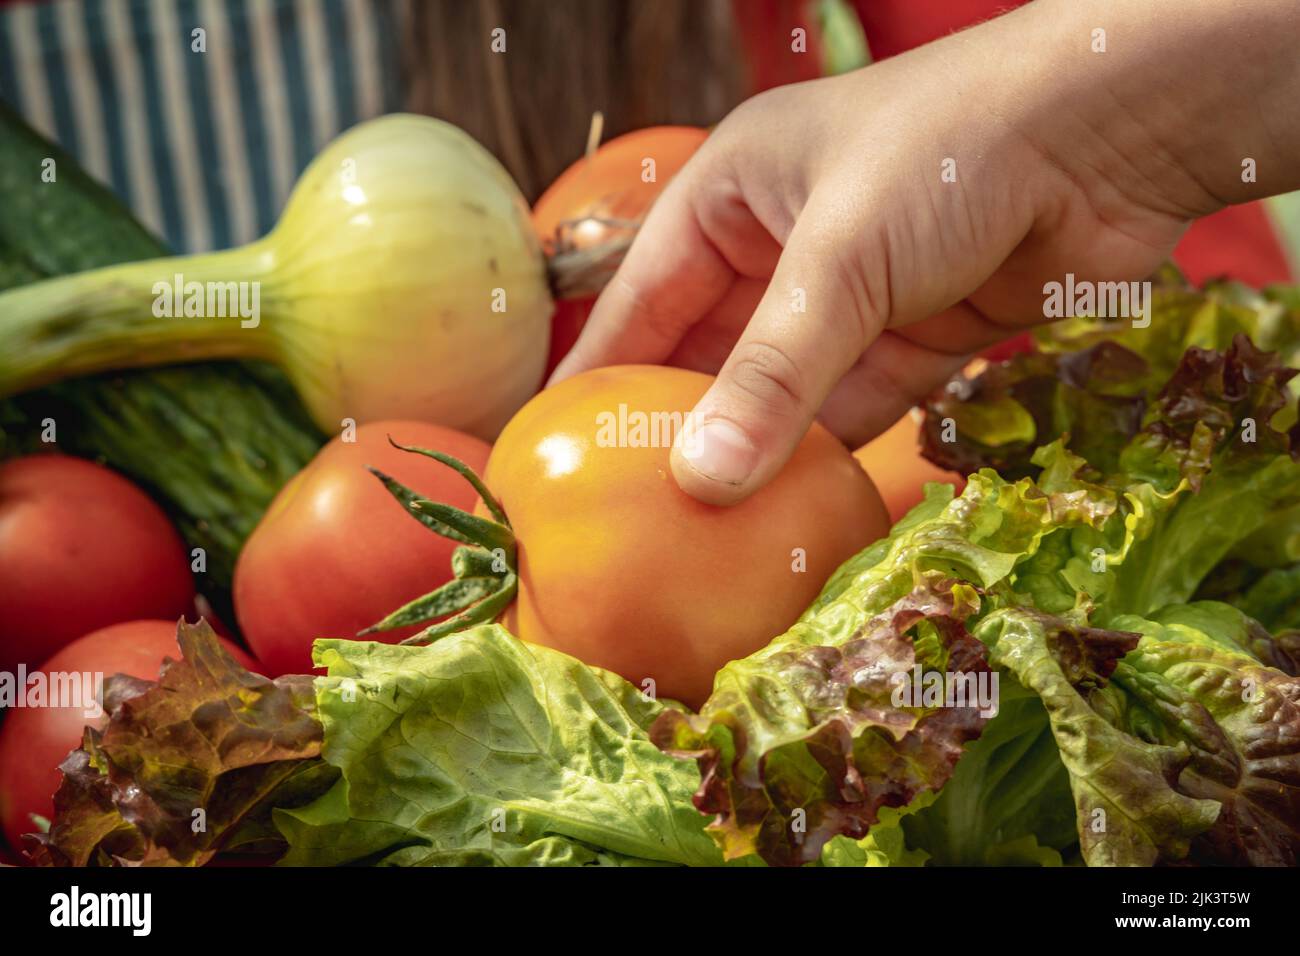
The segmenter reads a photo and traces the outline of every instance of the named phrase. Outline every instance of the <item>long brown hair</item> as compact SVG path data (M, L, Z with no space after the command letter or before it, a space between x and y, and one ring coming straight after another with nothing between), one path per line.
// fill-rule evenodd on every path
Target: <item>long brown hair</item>
M593 111L603 111L605 139L647 125L669 123L706 126L716 122L743 97L747 78L733 22L731 0L415 0L405 68L410 109L453 121L490 149L510 171L530 201L583 152ZM492 52L493 30L505 29L506 53Z

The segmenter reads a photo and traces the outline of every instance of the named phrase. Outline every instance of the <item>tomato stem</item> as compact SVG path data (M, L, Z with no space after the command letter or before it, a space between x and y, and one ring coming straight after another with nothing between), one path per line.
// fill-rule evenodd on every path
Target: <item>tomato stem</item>
M598 295L619 267L640 226L636 221L585 217L577 220L566 220L558 225L555 239L547 259L547 277L554 298L561 300L583 299ZM586 222L596 222L609 227L612 232L609 237L595 244L579 247L570 237L571 230Z
M459 612L465 608L484 599L499 590L501 580L488 577L473 577L469 578L455 578L436 590L413 600L370 627L358 632L358 637L419 623Z
M407 645L425 645L449 634L494 621L516 596L518 587L516 539L503 508L472 468L454 457L435 450L401 445L389 437L390 443L401 450L429 457L455 470L472 485L496 520L490 520L424 497L375 468L366 466L410 515L432 531L462 545L453 552L451 563L454 578L440 587L400 607L375 624L360 631L358 637L444 618L400 643Z
M431 449L403 445L392 439L390 434L387 438L392 446L400 450L424 455L454 469L472 485L498 522L509 528L510 523L502 507L473 469L453 456Z
M602 111L594 111L590 122L584 158L589 161L594 157L600 146L603 136L604 116Z
M426 629L415 635L402 641L401 645L426 645L444 636L479 625L491 623L502 613L514 598L517 591L517 577L512 573L506 577L497 591L458 614Z

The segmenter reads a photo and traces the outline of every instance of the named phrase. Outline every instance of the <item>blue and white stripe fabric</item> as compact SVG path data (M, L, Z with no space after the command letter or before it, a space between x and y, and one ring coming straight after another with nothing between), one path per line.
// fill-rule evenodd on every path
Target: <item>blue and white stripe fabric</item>
M399 43L407 28L408 0L51 0L0 7L0 96L45 136L57 141L93 175L111 186L142 221L177 251L192 252L243 244L272 228L299 173L322 146L355 122L402 108Z

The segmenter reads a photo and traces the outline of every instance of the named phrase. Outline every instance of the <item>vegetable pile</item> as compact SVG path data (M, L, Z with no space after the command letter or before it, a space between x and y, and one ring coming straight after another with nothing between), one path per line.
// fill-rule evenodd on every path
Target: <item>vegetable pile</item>
M931 402L926 427L953 419L958 439L935 449L940 464L1000 462L972 473L961 496L937 484L890 534L843 564L796 624L761 650L722 667L700 712L650 699L624 679L486 624L417 647L321 639L314 654L329 676L268 681L237 666L205 627L181 627L182 660L167 666L158 684L117 679L107 688L113 718L66 761L54 826L37 851L44 862L201 862L217 851L277 854L285 864L722 864L904 865L917 863L1294 864L1300 847L1300 693L1294 599L1279 582L1294 579L1300 495L1294 372L1281 363L1300 343L1290 306L1227 287L1199 295L1169 286L1159 300L1183 318L1138 331L1055 328L1039 350L994 367ZM958 687L997 686L996 707L951 705ZM938 675L900 705L892 673ZM196 805L206 806L209 830L198 846L187 824ZM218 745L235 725L257 731L228 749Z
M101 460L147 486L172 515L187 542L205 551L207 579L218 589L229 587L238 550L279 488L303 467L323 441L281 373L266 364L224 362L76 378L0 401L0 453L7 455L43 449L47 421L56 423L57 444L65 451ZM7 107L0 103L0 195L4 196L5 214L0 220L0 292L43 279L117 263L166 255L166 248L140 226L111 194L77 167L71 157L24 125ZM58 189L32 183L47 160L56 164ZM5 338L3 355L15 354L17 347Z
M1193 291L1172 271L1159 276L1147 328L1075 318L1043 329L1033 350L961 375L858 460L817 425L773 484L734 510L705 507L673 485L657 416L682 416L709 385L698 373L634 366L592 371L535 395L556 272L549 273L508 179L456 130L407 117L347 136L316 161L275 235L233 257L268 281L267 326L246 349L235 322L194 346L192 321L154 316L137 301L161 263L138 263L0 294L0 339L16 328L22 346L0 361L0 390L67 381L5 400L0 508L59 534L0 537L2 584L44 561L61 588L0 593L0 651L60 673L103 672L102 716L28 701L0 723L0 815L9 839L41 865L203 865L215 859L302 865L914 866L919 865L1296 865L1300 856L1300 292L1220 283ZM79 538L80 515L136 515L109 540L86 531L101 595L31 542ZM99 459L139 481L180 527L184 545L140 489L81 460L32 452L48 409L58 407L59 447ZM266 352L289 373L224 362L85 378L73 374L150 360ZM429 238L449 259L436 270L339 269L349 242L372 243L367 255L424 256ZM424 199L448 217L425 232L384 190L419 169ZM553 259L582 253L579 224L534 209ZM195 575L237 629L194 600L183 567L203 541L213 564ZM113 259L105 242L99 260L8 269L12 284ZM315 349L328 326L355 339L330 359ZM287 381L335 438L322 450ZM82 202L120 216L72 170ZM293 222L324 201L335 225ZM701 137L677 130L673 168ZM374 246L373 215L404 241ZM508 312L493 312L490 289L507 287ZM83 290L126 290L87 305ZM18 481L40 468L68 477Z

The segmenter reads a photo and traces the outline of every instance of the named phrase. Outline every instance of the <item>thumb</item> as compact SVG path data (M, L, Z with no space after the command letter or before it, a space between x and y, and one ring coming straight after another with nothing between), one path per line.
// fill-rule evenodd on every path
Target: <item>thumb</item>
M740 502L769 482L792 455L828 394L884 326L886 319L870 307L871 297L845 255L852 244L836 235L840 230L818 229L811 224L836 221L805 210L793 228L762 300L710 389L689 416L672 453L672 470L681 489L708 504L727 505Z

